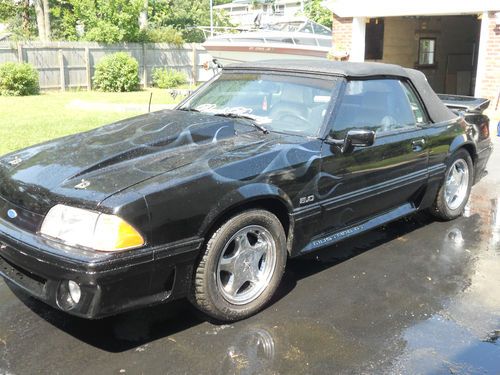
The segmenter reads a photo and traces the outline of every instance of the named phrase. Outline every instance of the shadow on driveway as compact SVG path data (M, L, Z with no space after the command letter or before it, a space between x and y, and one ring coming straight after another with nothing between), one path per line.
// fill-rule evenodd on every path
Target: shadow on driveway
M27 295L12 285L8 286L25 305L42 318L57 328L82 341L97 348L110 352L117 353L129 350L202 324L206 321L206 317L193 308L185 299L138 310L99 320L88 320L72 316L57 310ZM396 239L433 222L433 219L424 213L418 213L407 218L402 219L335 245L298 258L290 259L283 279L279 288L268 309L275 303L288 295L295 287L298 281L325 270L336 266L365 252Z

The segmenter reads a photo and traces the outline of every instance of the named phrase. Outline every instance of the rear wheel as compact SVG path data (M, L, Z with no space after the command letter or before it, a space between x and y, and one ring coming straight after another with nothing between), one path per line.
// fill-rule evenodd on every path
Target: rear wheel
M459 216L463 213L464 208L468 201L473 180L474 175L473 164L470 155L466 150L461 149L454 154L451 158L445 173L445 178L440 188L433 206L430 212L435 216L444 220L451 220Z
M270 212L263 210L250 210L231 218L214 233L206 245L204 253L197 266L190 299L197 308L211 317L220 321L234 321L245 318L261 310L269 301L277 289L285 268L287 255L285 233L280 221Z

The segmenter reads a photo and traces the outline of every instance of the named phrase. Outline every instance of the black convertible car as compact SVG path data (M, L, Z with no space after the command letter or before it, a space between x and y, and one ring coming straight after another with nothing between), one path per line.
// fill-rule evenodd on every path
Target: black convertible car
M481 113L488 102L446 96L447 108L430 87L422 73L397 66L373 63L339 63L301 60L261 62L228 67L173 110L165 110L128 119L95 130L45 143L6 155L0 161L0 274L7 280L54 307L82 317L98 318L138 307L185 297L211 317L225 322L245 318L263 308L275 293L285 269L287 259L314 251L425 208L441 219L454 219L462 213L472 186L483 174L492 149L487 117Z

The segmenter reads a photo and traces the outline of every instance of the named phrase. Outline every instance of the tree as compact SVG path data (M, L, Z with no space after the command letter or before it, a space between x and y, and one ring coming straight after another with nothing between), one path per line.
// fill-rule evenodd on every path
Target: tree
M34 0L35 11L39 38L43 41L47 41L50 40L51 36L50 14L49 0Z
M10 0L0 0L0 21L7 21L14 16L16 11L16 7L14 3Z
M140 40L139 17L144 5L144 0L66 0L65 4L59 5L56 12L60 18L58 22L59 29L57 33L61 38L72 40L77 40L82 39L92 41L109 43L126 42L131 42ZM83 27L83 35L78 34L78 27Z
M130 42L145 42L149 41L179 43L184 41L191 42L200 42L204 40L204 35L196 26L210 26L209 0L0 0L0 20L8 22L10 30L21 39L30 39L37 35L42 40L86 40L107 43ZM228 15L218 12L214 12L214 26L231 26ZM214 0L214 4L224 3L231 0Z
M16 38L27 39L33 36L35 31L34 18L34 9L30 4L30 0L0 0L0 21L7 23L9 31L13 33Z
M321 3L324 1L320 0L310 0L306 2L304 8L304 12L307 17L312 20L327 27L332 28L332 15L331 11L322 6Z
M148 26L148 10L149 4L148 0L144 0L143 8L142 9L140 13L139 20L139 26L141 30L147 30Z
M22 26L23 32L26 36L27 35L29 34L30 24L31 19L30 16L30 0L23 0L20 4L21 11L22 17Z
M154 1L150 0L150 19L154 27L167 26L171 26L182 32L184 39L188 42L201 42L205 39L202 32L195 27L200 26L210 26L210 0L158 0ZM214 26L232 26L228 16L223 13L214 12Z

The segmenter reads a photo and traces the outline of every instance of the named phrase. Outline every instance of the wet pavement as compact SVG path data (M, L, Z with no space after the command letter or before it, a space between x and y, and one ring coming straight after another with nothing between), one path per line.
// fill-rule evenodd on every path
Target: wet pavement
M452 222L437 222L422 214L401 220L305 258L291 260L277 297L272 305L255 317L230 325L214 325L207 322L183 301L133 312L98 321L87 321L69 316L52 309L0 281L0 374L237 374L308 374L329 373L440 374L500 374L500 141L496 138L496 151L489 164L489 175L473 188L472 198L464 216Z

